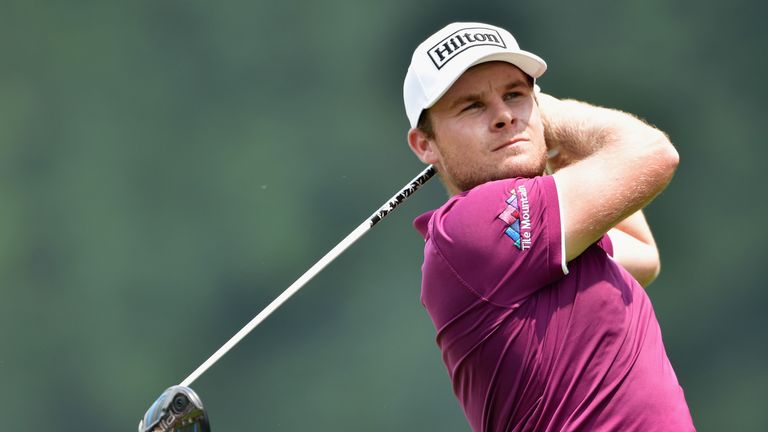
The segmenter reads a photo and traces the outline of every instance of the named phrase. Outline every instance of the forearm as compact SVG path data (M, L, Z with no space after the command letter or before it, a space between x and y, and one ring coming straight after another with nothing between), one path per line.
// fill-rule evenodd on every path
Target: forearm
M548 161L548 167L555 177L561 199L561 209L564 213L567 260L575 257L605 234L642 209L658 195L670 181L679 161L679 156L666 135L630 114L575 101L562 101L540 94L539 103L544 121L545 137L551 157Z
M543 93L538 98L544 124L545 140L549 151L548 168L551 173L601 151L612 150L605 148L634 141L649 142L664 133L643 122L631 114L613 109L605 108L574 100L559 100Z

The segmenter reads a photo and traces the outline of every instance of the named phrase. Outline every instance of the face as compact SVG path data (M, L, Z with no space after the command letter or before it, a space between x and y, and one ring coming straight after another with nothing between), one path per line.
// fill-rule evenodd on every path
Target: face
M546 162L546 148L541 117L533 92L526 75L516 67L506 62L488 62L472 67L463 74L429 111L435 135L431 138L418 129L412 129L409 133L409 144L423 162L435 164L451 194L465 191L488 181L514 177L531 177L543 174Z

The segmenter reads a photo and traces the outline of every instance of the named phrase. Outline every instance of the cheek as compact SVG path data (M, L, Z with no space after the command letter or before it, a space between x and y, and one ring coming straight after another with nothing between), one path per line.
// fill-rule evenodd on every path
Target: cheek
M448 128L442 128L436 138L436 144L442 156L446 158L450 158L465 157L473 153L473 144L475 140L472 138L472 134L468 133L468 129L460 127L452 127Z

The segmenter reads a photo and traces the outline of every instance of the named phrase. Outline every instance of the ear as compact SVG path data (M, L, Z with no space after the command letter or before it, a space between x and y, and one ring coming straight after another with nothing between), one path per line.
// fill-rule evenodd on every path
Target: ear
M411 128L408 133L408 142L411 149L421 161L427 164L435 164L439 162L439 152L436 146L433 138L429 138L423 131L417 128Z

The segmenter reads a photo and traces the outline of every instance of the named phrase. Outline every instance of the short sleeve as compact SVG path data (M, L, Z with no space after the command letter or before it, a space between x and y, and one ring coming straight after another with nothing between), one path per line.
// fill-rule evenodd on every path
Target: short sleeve
M539 289L562 278L568 271L565 263L561 219L556 185L551 175L533 178L506 179L483 184L452 200L433 215L430 228L430 235L435 246L464 285L483 299L502 306L511 306L523 300Z

